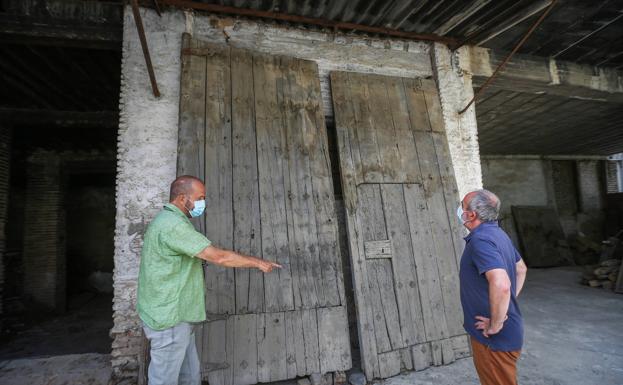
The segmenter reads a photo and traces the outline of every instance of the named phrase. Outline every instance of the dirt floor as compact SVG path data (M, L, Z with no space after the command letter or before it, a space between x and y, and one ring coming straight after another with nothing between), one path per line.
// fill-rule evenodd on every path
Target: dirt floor
M579 285L580 271L572 269L558 268L559 269L530 270L525 290L519 301L525 318L526 334L525 346L519 365L519 382L523 385L623 385L623 295ZM25 359L0 359L0 382L4 385L106 384L110 375L110 355L90 353ZM430 385L479 384L470 359L462 359L448 366L433 368L417 373L409 373L383 381L384 385ZM73 339L73 345L81 345L88 342L81 339ZM45 341L40 341L41 346L45 345Z
M104 294L84 293L69 300L67 312L61 315L30 314L21 318L26 318L20 327L11 327L10 331L2 336L0 347L0 360L47 357L73 354L92 353L108 354L111 350L111 340L109 332L113 325L112 318L112 295Z

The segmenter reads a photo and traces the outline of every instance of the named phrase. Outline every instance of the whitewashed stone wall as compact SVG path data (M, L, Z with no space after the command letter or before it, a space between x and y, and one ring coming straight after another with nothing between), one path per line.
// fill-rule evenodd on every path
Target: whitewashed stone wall
M116 228L115 239L115 271L114 326L110 334L114 339L112 352L114 381L132 380L137 374L137 357L140 344L140 322L135 311L136 289L142 234L146 226L167 199L169 183L175 178L181 60L180 56L182 32L190 32L196 38L277 55L285 55L317 61L319 68L325 114L328 118L333 116L328 80L328 73L333 70L355 71L406 77L421 77L438 76L442 87L441 95L451 152L461 193L481 185L476 134L476 123L473 108L459 119L454 113L470 95L471 83L452 67L449 51L442 46L435 46L435 63L431 61L431 44L389 39L375 39L246 21L202 15L195 15L179 11L165 12L160 18L151 10L142 10L147 39L161 96L158 100L153 96L131 10L126 8L124 19L124 30L118 159ZM433 72L433 64L441 67Z
M444 45L435 43L432 54L433 60L433 65L439 89L442 108L448 142L458 187L461 198L469 192L482 187L482 179L475 108L475 104L471 105L469 109L462 114L458 114L474 96L470 60L469 47L463 47L453 53Z

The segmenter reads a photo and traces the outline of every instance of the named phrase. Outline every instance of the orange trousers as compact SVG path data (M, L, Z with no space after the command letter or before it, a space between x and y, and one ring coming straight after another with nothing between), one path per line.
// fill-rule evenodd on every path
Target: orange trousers
M482 385L517 385L517 373L516 364L520 355L520 351L509 352L493 351L488 347L482 344L473 338L471 338L471 342L473 354L473 359L475 367Z

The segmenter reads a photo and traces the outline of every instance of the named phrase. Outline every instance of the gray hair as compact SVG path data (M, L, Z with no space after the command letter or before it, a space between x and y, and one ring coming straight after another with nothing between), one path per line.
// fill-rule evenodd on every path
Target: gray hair
M476 212L479 219L484 222L493 221L498 219L501 203L499 198L493 193L485 189L481 189L473 192L474 194L468 205L469 210Z

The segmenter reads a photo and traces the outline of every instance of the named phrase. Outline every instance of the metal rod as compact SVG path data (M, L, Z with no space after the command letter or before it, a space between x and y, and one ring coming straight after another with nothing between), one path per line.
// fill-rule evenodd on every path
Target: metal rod
M541 23L553 8L557 1L558 0L552 0L551 4L548 7L535 22L526 33L523 37L509 54L503 61L496 69L490 77L484 83L473 97L466 107L459 111L459 115L463 114L477 99L487 87L495 78L499 72L503 70L506 65L510 60L514 54L518 51L528 38L533 32Z
M147 68L154 96L158 98L160 95L157 84L154 71L149 52L148 48L144 29L143 24L138 5L138 0L131 0L131 4L134 18L138 33Z
M440 42L450 45L456 44L456 39L448 37L431 34L425 34L402 31L381 27L376 27L353 23L341 22L330 20L269 11L263 11L245 8L241 8L183 0L159 0L159 4L183 8L222 14L229 14L250 17L283 21L288 22L317 26L336 30L357 31L396 37L415 40Z

